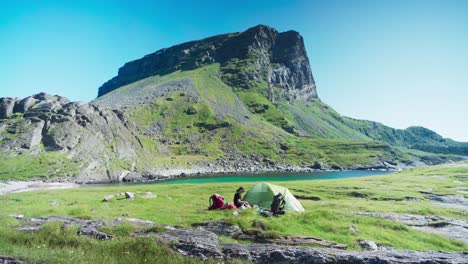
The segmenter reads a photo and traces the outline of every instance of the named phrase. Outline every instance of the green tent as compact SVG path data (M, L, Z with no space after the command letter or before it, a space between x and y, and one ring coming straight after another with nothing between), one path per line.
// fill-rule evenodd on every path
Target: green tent
M251 188L242 199L249 202L251 206L256 205L265 208L270 208L274 196L279 193L282 193L285 199L285 209L300 212L304 212L305 210L301 204L292 194L286 187L279 186L268 183L258 183Z

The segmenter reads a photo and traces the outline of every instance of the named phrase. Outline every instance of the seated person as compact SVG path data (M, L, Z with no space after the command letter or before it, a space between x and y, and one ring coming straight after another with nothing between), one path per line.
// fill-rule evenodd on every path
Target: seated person
M241 194L245 191L243 187L239 187L236 192L234 196L234 205L238 208L242 209L247 208L251 208L251 207L247 201L244 201L240 198L242 198Z

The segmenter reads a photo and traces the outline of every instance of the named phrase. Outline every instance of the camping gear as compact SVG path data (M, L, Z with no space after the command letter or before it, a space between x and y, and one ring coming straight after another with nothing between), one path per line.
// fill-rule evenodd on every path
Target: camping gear
M257 205L260 207L271 208L272 202L275 195L281 193L284 198L284 209L299 212L304 212L305 210L301 204L292 194L286 187L279 186L268 183L258 183L251 188L244 196L243 200L248 201L252 205Z
M232 209L234 210L238 208L233 204L226 203L226 204L219 209L223 210Z
M274 214L270 211L266 209L260 208L258 212L261 215L267 217L272 217L273 215Z
M213 194L209 199L209 206L208 210L214 210L221 209L219 210L233 209L237 209L237 207L233 204L225 203L224 201L224 197L218 194Z
M208 209L211 210L221 209L224 205L224 197L218 194L213 194L209 199L209 205L210 205Z
M284 196L280 193L279 193L273 197L273 200L271 206L271 211L275 216L280 215L282 215L286 212L284 211L285 205L285 201Z

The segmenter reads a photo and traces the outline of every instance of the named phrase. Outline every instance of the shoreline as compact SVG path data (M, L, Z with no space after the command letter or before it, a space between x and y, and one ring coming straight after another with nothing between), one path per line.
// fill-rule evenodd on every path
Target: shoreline
M68 182L55 182L33 181L12 181L10 180L5 182L0 182L0 195L4 195L12 193L16 193L33 191L40 190L50 190L65 189L78 188L82 185L76 183Z
M89 186L97 186L103 184L125 184L154 183L164 182L169 180L180 179L186 179L204 177L202 178L211 177L236 176L249 175L256 175L277 174L286 173L290 174L294 173L315 172L332 172L353 171L352 169L332 170L315 170L307 169L309 170L279 171L280 170L272 171L251 172L245 171L239 171L235 172L231 171L227 172L208 172L192 171L192 173L185 173L185 172L167 175L151 175L151 177L146 177L142 176L133 178L131 180L121 181L110 180L106 181L87 181L83 182L77 181L67 181L71 179L63 179L31 180L26 181L16 180L9 180L2 182L0 180L0 195L41 190L48 190L71 189ZM399 170L385 169L354 169L354 171L391 171L395 172Z

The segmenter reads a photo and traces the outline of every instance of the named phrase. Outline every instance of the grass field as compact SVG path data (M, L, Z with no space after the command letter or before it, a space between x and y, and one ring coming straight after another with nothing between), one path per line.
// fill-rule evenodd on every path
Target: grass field
M468 175L468 163L456 163L416 169L388 175L349 179L275 183L288 187L295 195L320 197L319 201L301 200L306 212L302 214L289 212L285 215L277 218L263 218L254 210L240 211L239 216L234 216L231 211L208 211L208 197L213 193L220 193L230 200L238 186L231 183L163 185L158 184L132 185L109 187L92 187L68 190L38 191L0 196L1 211L0 222L0 254L20 257L32 261L88 263L102 262L111 263L125 263L151 261L169 259L174 263L179 262L184 263L189 260L176 255L164 245L151 238L136 238L129 236L127 230L133 228L127 224L116 231L116 238L111 241L99 241L88 238L76 236L72 230L61 230L59 226L51 224L39 234L20 233L13 230L19 223L7 214L23 214L27 217L55 215L107 220L127 216L166 224L190 227L191 224L217 220L221 220L237 224L244 230L258 228L260 222L264 236L275 236L285 234L314 236L348 245L351 250L360 250L357 241L363 239L369 240L398 249L458 251L468 251L468 245L438 235L419 232L408 227L388 220L355 215L354 212L389 212L444 216L467 220L468 216L458 209L450 209L433 205L421 192L430 192L436 194L462 194L456 192L468 183L468 179L456 176ZM119 200L115 199L108 203L101 201L105 195L118 193L126 191L136 192L136 200ZM149 191L159 195L154 199L143 199L138 196ZM425 200L421 202L403 201L408 196ZM48 205L51 200L58 201L59 205ZM221 238L221 240L238 243L230 238ZM246 190L255 183L244 183ZM350 229L352 225L360 231L354 233ZM354 197L357 193L365 198Z

